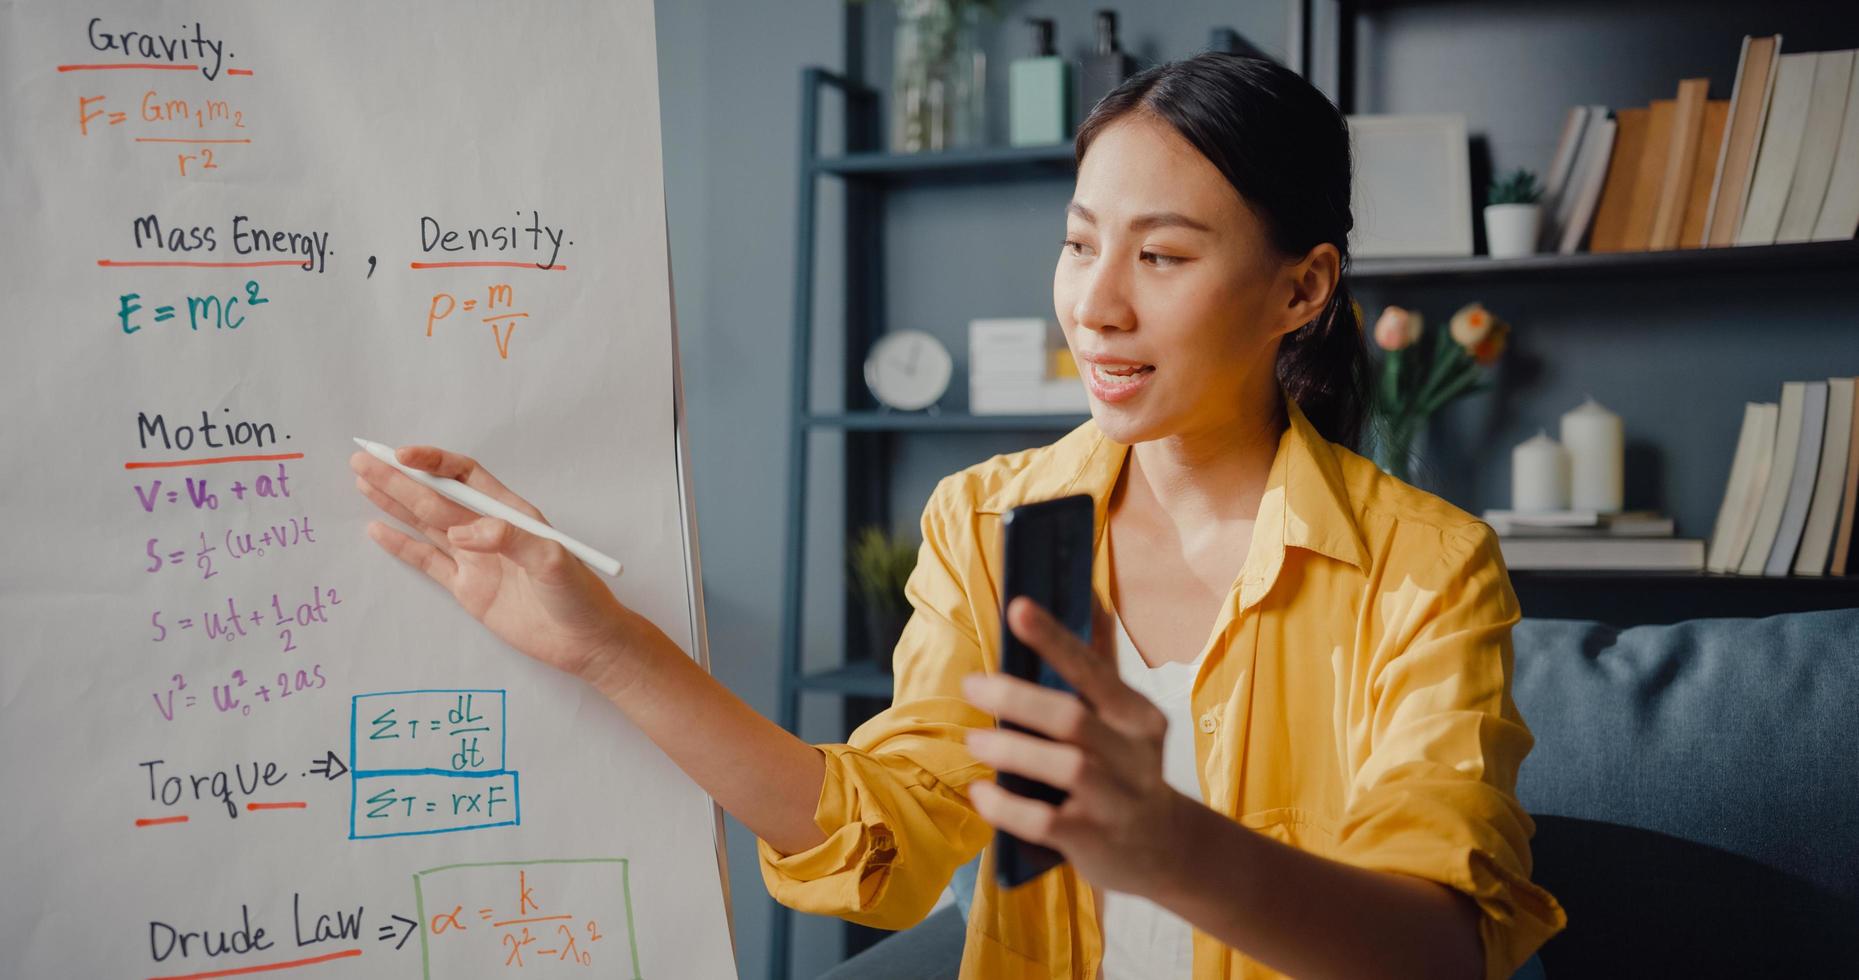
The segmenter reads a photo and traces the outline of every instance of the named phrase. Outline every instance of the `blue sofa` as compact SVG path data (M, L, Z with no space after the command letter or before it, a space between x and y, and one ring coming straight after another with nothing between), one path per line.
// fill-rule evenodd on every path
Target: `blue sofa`
M1559 898L1570 916L1569 928L1541 949L1540 971L1550 977L1859 977L1859 608L1745 619L1695 619L1671 625L1619 629L1588 621L1524 619L1514 630L1514 696L1537 742L1520 771L1518 795L1537 821L1534 878ZM963 938L962 908L953 905L910 930L889 937L826 975L834 980L871 977L906 980L955 977Z

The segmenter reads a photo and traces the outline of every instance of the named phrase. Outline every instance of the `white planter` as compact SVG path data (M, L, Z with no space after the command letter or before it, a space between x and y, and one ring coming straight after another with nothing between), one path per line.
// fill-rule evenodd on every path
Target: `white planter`
M1539 229L1541 210L1539 204L1501 204L1484 207L1484 216L1489 253L1492 258L1515 258L1534 254Z

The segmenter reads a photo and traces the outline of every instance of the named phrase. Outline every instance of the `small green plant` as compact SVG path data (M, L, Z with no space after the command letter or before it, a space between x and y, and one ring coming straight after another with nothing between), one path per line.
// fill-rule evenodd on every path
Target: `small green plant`
M849 564L855 591L869 612L886 617L901 615L908 607L903 588L914 568L917 558L917 546L909 541L894 538L878 527L866 527L857 534L849 552Z
M1487 205L1516 204L1534 204L1540 201L1542 190L1537 183L1535 173L1521 168L1500 179L1494 179L1488 188Z

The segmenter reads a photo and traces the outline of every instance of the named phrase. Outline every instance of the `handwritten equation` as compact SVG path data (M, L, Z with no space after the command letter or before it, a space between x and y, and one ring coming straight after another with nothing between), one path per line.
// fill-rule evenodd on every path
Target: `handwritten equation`
M282 702L297 694L324 689L329 682L323 667L320 663L305 668L276 672L275 683L262 677L248 677L244 670L234 669L222 678L211 679L203 696L196 686L190 686L184 673L172 674L165 690L151 692L155 707L165 721L174 722L177 712L191 714L194 708L210 704L217 714L249 717L255 708Z
M281 593L271 593L268 605L242 607L235 596L226 596L224 612L216 607L205 609L198 614L156 610L150 616L150 641L163 642L178 633L191 633L196 630L207 639L231 643L263 631L275 630L282 652L289 653L298 649L297 636L306 628L314 628L328 623L331 610L343 602L338 590L317 584L312 586L309 596L300 602L284 598Z
M454 864L415 873L415 904L419 914L424 978L480 977L488 966L544 973L563 971L578 975L641 977L627 858L600 858Z
M216 330L237 330L245 324L248 314L240 311L242 296L237 292L223 294L187 295L165 304L144 301L142 293L129 292L118 294L116 317L123 335L132 335L142 331L145 326L157 326L179 318L184 312L186 325L192 332L199 332L203 326ZM271 300L263 295L257 280L247 280L243 287L243 305L248 311L269 304Z
M442 833L520 824L519 773L506 767L505 693L500 690L416 690L355 695L351 704L351 840Z
M478 317L479 322L487 326L496 345L500 359L508 359L512 334L518 322L529 318L529 313L509 310L514 303L514 288L502 283L488 286L482 301L470 297L462 299L450 293L434 293L429 304L426 321L426 337L433 337L435 326L456 313L472 313L481 307L484 314Z
M277 554L294 547L302 547L316 543L316 533L307 516L289 517L285 522L265 525L257 529L228 528L211 539L206 531L198 531L198 547L190 542L177 549L155 536L146 540L144 570L152 574L191 562L203 580L216 576L221 570L215 564L215 555L235 562L262 558L269 554Z

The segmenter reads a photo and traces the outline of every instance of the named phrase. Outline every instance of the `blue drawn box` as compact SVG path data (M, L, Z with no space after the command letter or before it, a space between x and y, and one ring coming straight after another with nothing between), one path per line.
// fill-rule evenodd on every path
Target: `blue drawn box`
M520 824L519 773L506 767L506 695L502 689L425 689L361 694L352 697L350 755L351 775L350 839L363 839L444 833Z

